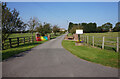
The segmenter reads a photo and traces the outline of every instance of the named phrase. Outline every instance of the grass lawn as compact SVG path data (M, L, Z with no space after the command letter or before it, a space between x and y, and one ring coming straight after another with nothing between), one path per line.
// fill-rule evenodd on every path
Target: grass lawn
M74 41L64 40L62 42L63 47L69 51L73 54L82 59L96 63L101 64L105 66L113 67L118 68L119 67L120 69L120 64L118 67L118 57L119 53L113 52L115 51L104 50L96 48L85 46L75 46L75 42Z

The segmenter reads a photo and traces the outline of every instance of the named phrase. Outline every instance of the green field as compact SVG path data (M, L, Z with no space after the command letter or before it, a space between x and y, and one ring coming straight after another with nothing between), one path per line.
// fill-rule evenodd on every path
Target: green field
M88 44L91 45L93 44L93 35L94 37L94 42L96 47L98 47L102 48L103 35L105 38L105 49L116 51L117 43L118 32L107 32L105 33L85 33L82 35L81 36L81 40L83 40L85 44L86 42L87 44L87 35L88 37ZM68 36L72 36L72 34L68 34Z
M32 34L30 33L14 33L10 35L9 38L21 37L32 36ZM33 36L35 36L35 33L33 33Z
M32 36L32 34L30 33L16 33L12 34L8 37L10 38L23 37ZM50 33L46 35L51 35L53 38L54 34L53 33ZM35 36L35 34L37 33L33 33L34 38ZM56 33L56 35L61 35L58 33Z
M73 54L82 59L96 63L101 64L107 66L118 68L118 57L119 53L113 52L115 51L104 50L96 48L94 48L86 46L75 46L75 41L63 40L62 43L63 47L69 51ZM120 69L120 64L119 67Z
M81 35L86 36L92 36L101 37L105 36L106 37L120 37L120 36L118 36L120 32L107 32L103 33L84 33ZM72 36L71 32L70 34L69 32L68 36Z
M118 33L120 32L107 32L105 33L85 33L82 35L91 36L96 36L103 37L101 36L112 37L118 37Z

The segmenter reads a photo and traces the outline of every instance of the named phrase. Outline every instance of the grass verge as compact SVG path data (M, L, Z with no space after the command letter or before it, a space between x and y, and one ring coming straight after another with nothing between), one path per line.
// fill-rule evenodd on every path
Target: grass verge
M75 46L75 42L74 41L64 40L62 42L63 47L69 51L73 54L82 59L96 63L101 64L105 66L113 67L118 68L120 68L120 65L118 65L118 57L119 53L113 52L115 51L103 50L96 48L85 46Z
M35 41L34 43L26 43L24 46L24 44L19 46L19 47L7 49L8 50L3 50L2 53L2 60L6 59L15 55L16 54L18 54L25 51L29 50L34 47L47 41L37 41L39 42Z

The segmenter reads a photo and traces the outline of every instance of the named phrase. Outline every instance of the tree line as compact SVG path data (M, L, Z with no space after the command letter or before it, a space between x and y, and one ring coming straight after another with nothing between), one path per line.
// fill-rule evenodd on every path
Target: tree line
M64 33L62 32L61 32L59 27L56 25L53 26L49 23L41 23L37 17L31 17L27 23L23 22L19 16L19 12L15 9L11 10L11 9L7 7L7 4L3 2L2 5L2 42L4 43L12 33L28 32L30 32L33 37L33 33L36 32L40 33L40 35L44 35L43 36L47 34L48 33L52 33L52 32L56 35L57 32ZM27 27L27 31L26 29Z
M73 35L76 31L76 29L83 29L84 33L98 33L99 31L99 33L103 32L107 32L111 31L116 32L120 31L120 22L116 23L115 27L113 29L113 25L110 23L109 22L102 25L103 26L98 26L98 28L96 23L77 23L79 24L70 22L68 28L68 32L72 33Z

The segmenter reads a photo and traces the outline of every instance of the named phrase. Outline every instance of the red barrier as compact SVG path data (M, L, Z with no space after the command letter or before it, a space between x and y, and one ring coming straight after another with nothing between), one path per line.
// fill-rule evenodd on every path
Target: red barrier
M36 41L43 41L39 38L41 37L36 37Z
M43 41L40 39L40 35L38 34L36 34L36 41Z

